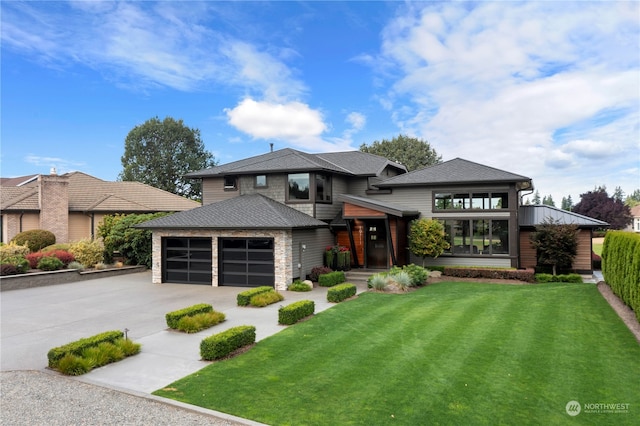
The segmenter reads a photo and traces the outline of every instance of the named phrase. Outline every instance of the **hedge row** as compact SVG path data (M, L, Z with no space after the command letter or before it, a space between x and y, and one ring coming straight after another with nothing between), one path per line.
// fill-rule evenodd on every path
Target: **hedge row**
M166 322L169 328L174 329L178 329L178 323L180 319L186 316L192 316L200 313L204 313L213 311L213 307L209 304L201 303L203 304L198 304L185 308L171 312L167 313L165 316Z
M292 325L306 317L314 314L315 308L315 302L308 300L301 300L280 308L278 312L278 318L279 324L288 325Z
M346 279L343 271L336 271L328 273L319 275L318 282L319 286L328 287L332 287L338 284L344 283Z
M611 231L606 234L603 246L602 255L602 270L605 282L609 285L614 293L627 305L634 311L637 318L640 322L640 234L621 231Z
M117 340L124 337L124 332L117 330L112 330L95 335L90 337L84 338L78 340L59 347L53 348L47 353L49 368L57 368L59 361L68 354L75 355L81 355L83 350L89 347L97 346L101 343L106 342L113 343Z
M327 301L337 303L355 295L357 290L356 285L349 283L343 283L330 288L327 293Z
M200 354L202 359L211 361L225 357L234 351L242 347L255 343L256 335L256 328L253 326L248 326L244 325L231 328L225 331L208 337L202 340L200 346Z
M532 283L535 282L535 273L533 269L500 269L478 268L448 267L444 267L442 273L444 275L462 278L478 278L501 279L509 279L523 281Z
M555 275L544 273L539 273L535 275L536 282L541 283L555 283L559 282L570 283L583 283L583 279L582 279L581 275L573 273L571 274L563 274Z
M237 295L237 306L248 306L252 297L258 294L263 293L270 291L274 291L274 288L270 286L259 286L261 287L256 287L242 292Z

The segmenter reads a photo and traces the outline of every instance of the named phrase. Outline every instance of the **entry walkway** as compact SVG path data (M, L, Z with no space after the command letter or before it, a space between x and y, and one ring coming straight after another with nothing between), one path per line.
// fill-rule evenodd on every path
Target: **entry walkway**
M199 345L203 338L238 325L255 325L257 342L286 328L277 324L279 307L302 299L314 300L316 314L334 305L326 301L327 288L317 287L310 292L282 292L285 298L282 302L262 308L237 307L236 296L244 288L175 284L152 284L150 271L77 283L3 292L1 300L1 348L0 367L1 371L20 370L44 370L47 366L47 353L49 349L108 330L127 330L128 337L142 345L141 353L122 361L99 368L76 379L82 381L123 390L148 394L198 370L210 363L200 360ZM214 309L225 313L226 321L202 332L190 334L167 330L164 314L198 303L210 303ZM360 286L359 291L367 289Z

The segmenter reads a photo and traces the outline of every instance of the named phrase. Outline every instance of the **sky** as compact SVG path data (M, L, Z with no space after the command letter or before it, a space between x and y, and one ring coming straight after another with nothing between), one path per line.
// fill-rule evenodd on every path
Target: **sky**
M566 195L578 202L581 194L604 185L611 195L618 186L628 195L640 187L640 2L539 1L535 2L399 2L395 1L267 2L168 1L158 2L22 2L1 1L1 115L0 176L12 177L39 173L81 171L105 180L118 180L126 135L135 127L154 117L182 119L185 125L199 130L206 149L222 164L268 152L272 142L275 149L289 147L310 153L351 150L402 134L427 141L445 161L458 157L529 177L541 196L551 195L558 207Z

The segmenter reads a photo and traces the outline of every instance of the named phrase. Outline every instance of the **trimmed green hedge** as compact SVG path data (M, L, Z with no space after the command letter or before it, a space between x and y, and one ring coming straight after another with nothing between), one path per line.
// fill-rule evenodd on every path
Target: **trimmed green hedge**
M627 305L634 311L637 318L640 322L640 234L622 231L608 231L605 237L602 253L602 270L605 282L609 285L614 293Z
M462 267L448 267L448 266L443 269L443 275L464 278L476 278L499 279L510 279L523 281L532 283L535 282L535 273L533 269L498 269L484 268ZM435 270L435 268L428 267L431 269Z
M57 347L50 349L47 355L48 359L48 364L50 368L57 368L60 360L68 354L80 356L83 350L89 347L97 346L101 343L106 342L113 343L117 340L124 337L124 332L117 330L104 332L90 337L80 339L62 346Z
M561 282L568 283L583 283L583 280L580 274L565 274L555 275L544 273L539 273L535 275L536 282L541 283Z
M315 306L315 302L308 300L301 300L280 308L278 312L278 320L279 324L287 325L291 325L306 317L314 314Z
M330 288L327 293L327 301L337 303L355 295L357 290L356 285L349 283L343 283Z
M176 329L178 328L178 323L180 319L186 316L192 316L200 313L204 313L213 311L213 307L209 304L201 303L203 304L198 304L185 308L171 312L167 313L165 316L166 322L169 328Z
M321 274L318 278L318 282L319 286L328 287L332 287L339 284L344 283L346 279L343 271L335 271L325 274Z
M261 287L256 287L242 292L237 295L237 306L248 306L252 297L258 294L270 291L274 291L274 288L270 286L259 286Z
M225 331L208 337L202 340L200 346L200 354L203 360L214 360L222 358L228 355L239 348L255 343L256 335L256 327L244 325L231 328Z

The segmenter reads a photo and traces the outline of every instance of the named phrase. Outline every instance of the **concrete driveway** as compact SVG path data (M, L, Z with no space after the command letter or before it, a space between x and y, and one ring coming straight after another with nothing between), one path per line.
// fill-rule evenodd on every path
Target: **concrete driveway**
M314 300L317 313L332 306L326 299L327 288L317 287L310 292L282 292L285 297L283 302L263 308L237 307L236 296L244 288L178 284L152 284L150 271L68 284L0 292L1 316L0 364L1 371L20 370L42 370L47 368L47 352L54 347L109 330L128 330L128 337L142 345L142 353L119 362L96 369L77 379L82 381L135 392L150 393L209 364L200 360L199 345L203 338L237 325L256 325L257 341L286 328L277 324L279 307L304 299ZM198 303L210 303L214 309L225 313L227 321L196 334L187 334L167 330L164 314Z

